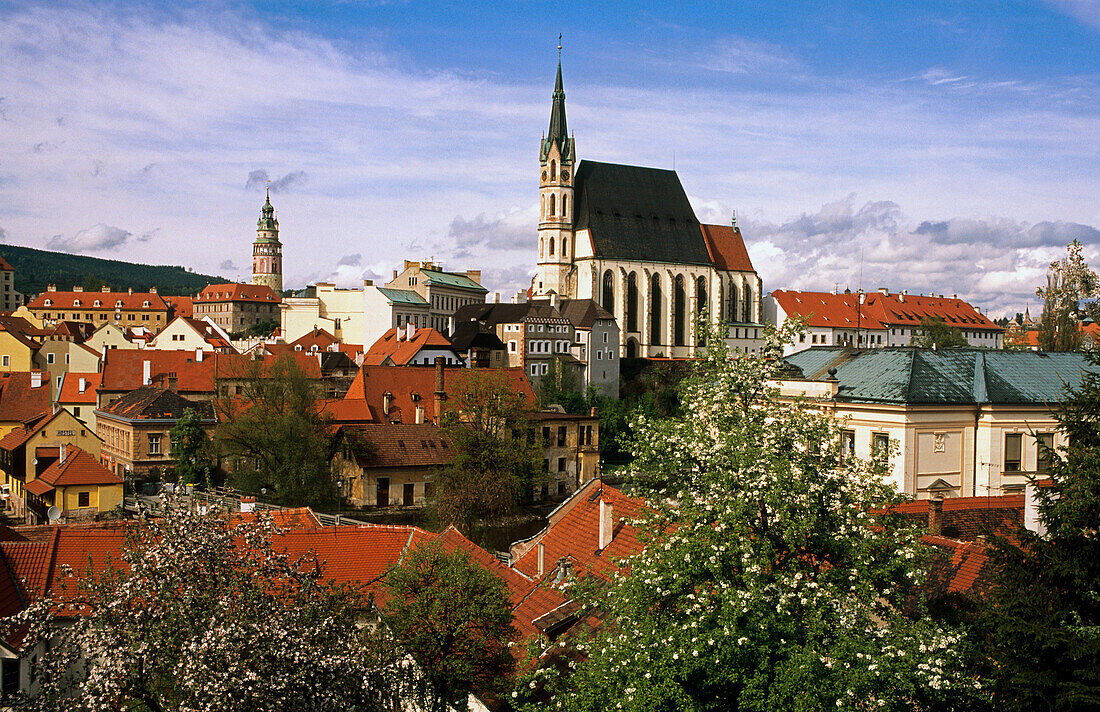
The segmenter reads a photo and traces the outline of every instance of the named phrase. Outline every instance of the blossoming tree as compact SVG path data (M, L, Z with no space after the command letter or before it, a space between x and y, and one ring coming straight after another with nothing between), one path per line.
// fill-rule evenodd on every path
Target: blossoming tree
M779 377L779 334L770 334L770 351L760 357L730 354L719 333L711 333L706 354L682 386L683 417L660 419L639 417L634 428L634 487L654 508L644 525L649 534L646 548L606 586L594 590L589 604L605 618L595 635L579 644L582 660L568 677L547 666L524 681L514 697L534 709L545 703L571 710L908 710L968 708L981 696L977 682L960 672L968 644L963 635L928 613L919 594L926 554L916 531L892 515L875 513L898 496L883 479L882 467L841 453L839 424L805 404L782 402L768 383Z
M131 527L120 557L82 573L68 572L50 598L38 600L7 624L26 629L25 649L42 651L33 666L36 694L4 702L25 710L177 710L193 712L223 710L377 710L403 695L409 672L383 628L373 624L366 600L357 590L326 581L315 557L281 553L271 519L248 522L174 508L166 518L140 521Z

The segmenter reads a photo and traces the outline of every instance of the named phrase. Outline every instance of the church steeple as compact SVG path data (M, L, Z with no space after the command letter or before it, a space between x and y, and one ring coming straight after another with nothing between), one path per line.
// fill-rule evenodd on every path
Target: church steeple
M261 215L257 222L257 230L256 239L253 244L253 270L252 283L269 286L277 294L281 294L283 286L282 273L282 256L278 221L270 199L270 192L268 188L265 204L261 207Z
M572 163L574 157L572 141L568 134L565 98L562 75L562 70L559 44L559 59L554 91L552 96L553 100L548 132L543 142L541 154L541 158L545 160L549 153L551 147L556 143L563 163Z

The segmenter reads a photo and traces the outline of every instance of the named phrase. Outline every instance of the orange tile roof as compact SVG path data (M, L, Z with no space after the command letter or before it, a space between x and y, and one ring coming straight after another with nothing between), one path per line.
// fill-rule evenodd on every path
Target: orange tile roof
M188 318L193 317L193 303L191 297L179 296L170 296L165 298L172 308L174 315Z
M54 549L59 531L58 526L49 531L50 537L38 540L0 542L0 551L11 572L20 583L20 589L28 601L41 597L46 592L52 569Z
M97 391L102 381L102 374L98 372L70 372L63 374L61 388L58 393L57 402L61 404L97 404ZM84 380L84 391L80 389L80 380Z
M48 411L25 421L22 425L15 428L0 439L0 449L9 451L13 451L20 447L55 418L59 416L62 411L52 412Z
M14 271L14 268L0 255L0 270Z
M64 448L65 457L56 461L40 474L34 482L41 481L53 487L84 485L100 485L121 484L123 479L106 468L94 457L82 449L71 445Z
M958 540L940 536L924 535L921 539L922 543L940 549L946 556L946 570L941 573L945 587L948 593L974 592L980 594L988 590L990 583L990 565L987 547L984 543Z
M194 298L193 302L209 303L214 302L266 302L277 303L281 302L281 297L274 292L271 288L265 285L233 283L220 284L208 285Z
M376 416L378 422L415 422L415 407L417 403L423 407L428 420L434 420L435 406L435 369L423 367L381 366L364 365L354 379L345 398L349 400L365 400ZM537 401L534 391L522 368L516 367L493 369L484 368L474 369L455 366L444 368L444 390L450 393L462 392L464 384L475 370L477 377L498 375L507 387L525 396L530 406L534 407ZM383 413L384 396L387 392L393 394L389 413ZM412 396L418 394L419 402L414 402Z
M368 424L376 422L375 416L365 400L358 399L327 399L322 401L320 409L322 413L332 418L337 425L346 424Z
M214 393L216 378L241 378L248 375L253 363L249 355L235 354L206 353L199 362L194 351L116 349L108 351L103 368L101 390L113 393L131 391L143 385L143 361L151 362L151 382L163 381L169 374L176 374L177 388L180 393ZM317 359L307 354L291 354L308 379L321 379L321 372ZM268 371L274 360L264 361L263 371Z
M360 460L364 466L375 467L394 467L446 465L454 461L455 455L454 447L443 435L439 427L433 424L381 424L360 426L353 429L362 435L365 440L374 446L374 452L369 456L365 456Z
M700 224L703 233L705 242L712 261L719 270L754 272L740 229L732 226Z
M49 380L48 374L41 374L41 384L36 388L32 388L31 372L2 372L0 376L0 421L21 422L51 410Z
M421 350L428 349L442 349L453 350L451 342L438 331L430 327L414 328L413 339L407 339L407 329L403 327L390 329L371 346L366 352L367 361L380 363L388 356L396 366L405 366L415 359Z
M539 578L537 552L539 542L544 546L544 576L550 575L562 558L569 558L573 563L573 570L579 574L586 572L608 579L619 567L615 560L637 554L643 548L634 525L627 521L640 517L646 509L644 502L640 499L627 496L617 489L593 479L560 506L560 519L551 514L551 522L545 530L528 541L530 548L513 563L513 567L532 578ZM610 503L613 509L613 537L611 543L602 551L598 549L600 505L601 500Z
M323 329L315 328L287 345L291 347L302 346L301 351L310 351L312 346L317 346L316 351L327 351L330 346L340 343L335 337Z
M771 294L789 317L809 316L809 326L821 327L884 330L892 326L912 327L919 325L923 318L940 318L949 326L965 330L1004 331L966 301L956 298L896 294L868 293L864 295L864 303L860 306L860 295L856 293L842 294L785 290L775 290Z
M39 295L27 305L30 310L53 309L79 309L83 310L106 309L113 310L117 308L129 310L149 309L167 311L170 307L169 303L159 294L147 292L57 291L48 291ZM97 301L101 304L95 307ZM144 306L147 301L150 306Z
M950 538L974 541L981 535L989 534L1001 536L1012 536L1023 522L1024 494L1010 494L997 496L951 497L943 499L942 534ZM895 505L891 509L914 521L927 522L931 500L921 499Z

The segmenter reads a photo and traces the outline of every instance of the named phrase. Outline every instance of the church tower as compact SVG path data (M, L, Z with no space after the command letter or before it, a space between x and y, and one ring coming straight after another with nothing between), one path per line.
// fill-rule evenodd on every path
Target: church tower
M270 201L270 194L268 189L267 197L257 224L257 236L253 246L253 269L252 284L269 286L277 295L281 295L283 289L282 268L282 248L278 235L279 229L274 209Z
M533 287L535 294L546 294L552 291L563 296L572 296L575 277L573 273L574 243L573 225L574 201L573 189L575 154L574 139L568 135L559 44L559 59L548 133L542 140L540 154L540 215L538 232L539 250L538 268Z

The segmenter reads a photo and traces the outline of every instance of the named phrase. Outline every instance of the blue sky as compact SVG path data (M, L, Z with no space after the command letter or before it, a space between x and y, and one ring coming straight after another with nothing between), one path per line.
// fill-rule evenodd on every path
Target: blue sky
M581 158L676 168L702 221L727 222L734 209L766 289L854 287L863 287L958 294L995 313L1019 311L1030 302L1048 264L1074 236L1083 239L1094 267L1100 263L1100 1L1017 2L831 3L442 3L347 1L159 4L155 3L0 2L0 242L184 266L247 280L254 224L267 178L275 187L290 286L331 279L345 285L387 274L405 258L435 258L456 269L482 268L488 286L508 293L525 285L534 270L538 140L547 122L559 31L564 35L563 61L570 123Z

